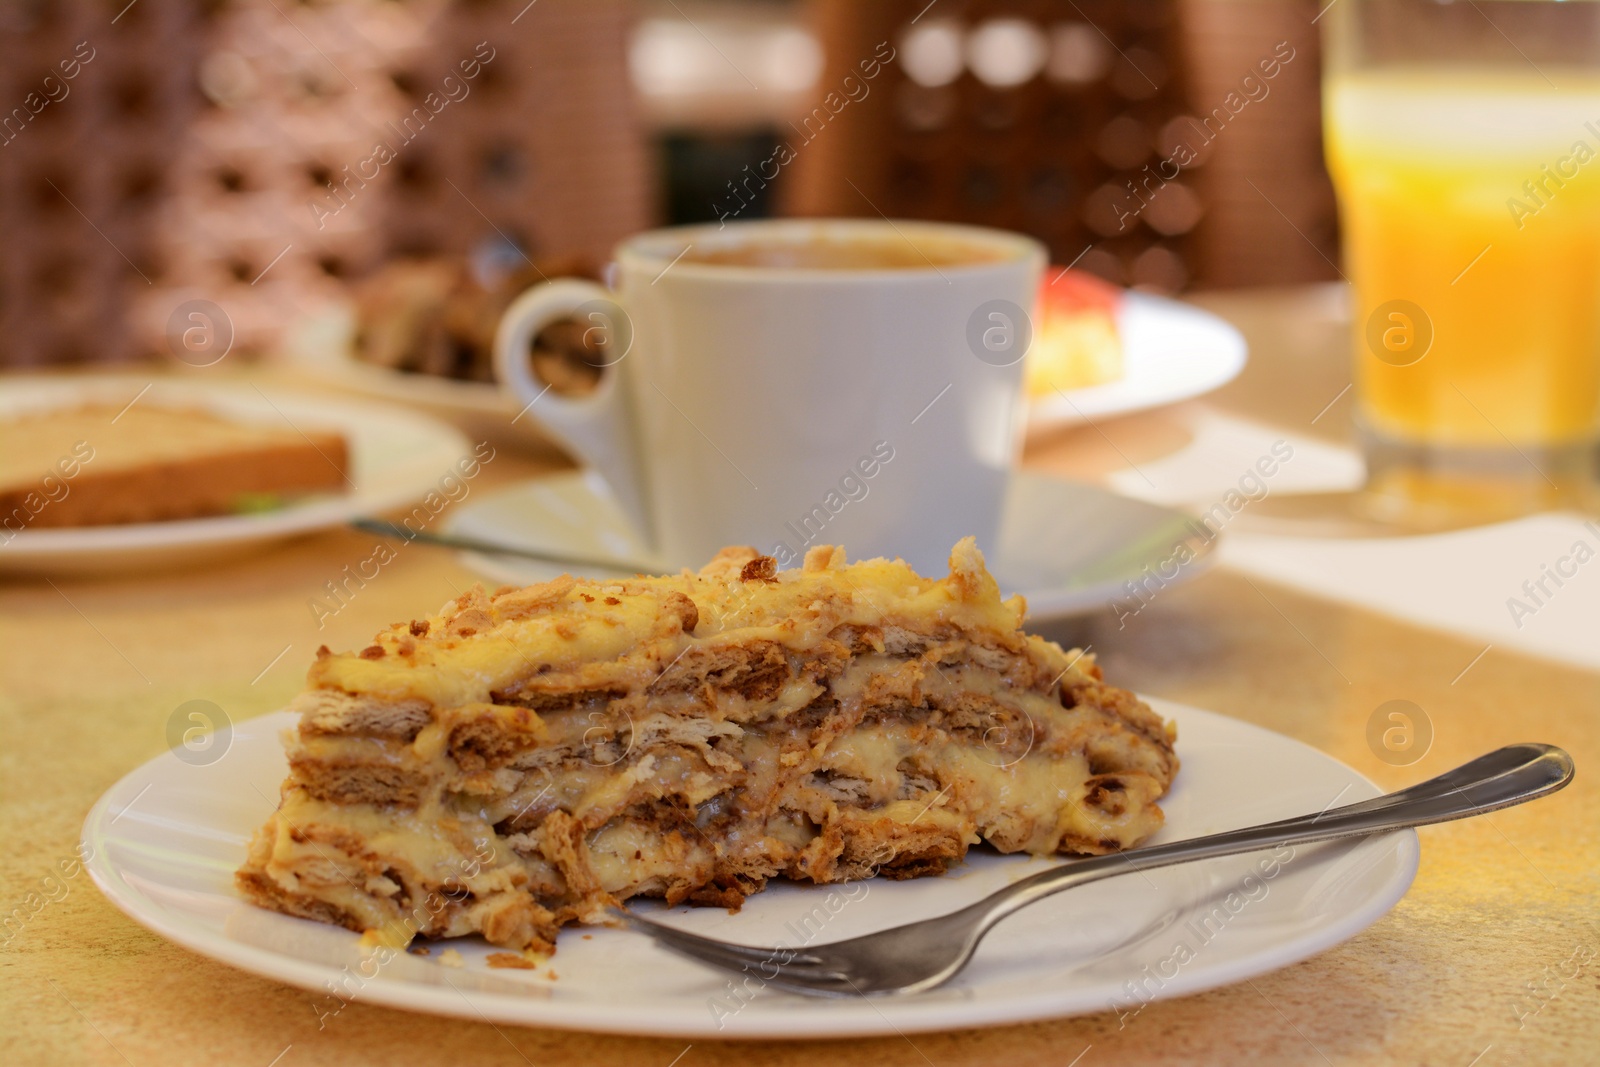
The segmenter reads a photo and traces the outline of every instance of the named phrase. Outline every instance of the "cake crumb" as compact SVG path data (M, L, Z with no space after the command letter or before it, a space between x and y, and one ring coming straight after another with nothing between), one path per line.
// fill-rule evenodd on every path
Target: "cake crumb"
M591 940L593 935L589 934L583 934L581 939L587 940Z
M440 955L439 961L440 965L456 969L464 968L465 960L458 950L451 948L447 948Z
M498 969L509 968L516 969L533 970L537 968L537 963L519 954L506 952L496 952L488 955L487 962L489 967Z
M359 943L362 952L373 952L379 949L390 949L397 950L406 948L414 939L414 930L401 923L392 922L384 926L363 931Z
M558 978L557 974L552 968L547 970L545 976L550 980L555 982Z
M408 951L412 954L422 956L427 956L431 954L431 949L425 945L414 945Z

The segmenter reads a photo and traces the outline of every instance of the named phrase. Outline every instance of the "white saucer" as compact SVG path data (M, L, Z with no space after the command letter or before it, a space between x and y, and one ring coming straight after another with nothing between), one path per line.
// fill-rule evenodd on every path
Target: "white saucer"
M1127 1022L1147 1001L1181 996L1250 978L1306 959L1366 930L1402 898L1418 869L1419 844L1415 831L1285 850L1231 857L1126 875L1052 897L1004 921L985 939L972 963L947 986L921 995L821 1000L780 993L749 979L740 999L729 993L730 977L660 950L648 938L617 928L566 929L550 965L535 971L489 969L491 947L476 939L455 940L463 967L446 966L441 943L428 955L364 956L354 932L255 908L239 898L231 883L250 836L272 811L287 764L278 735L297 718L282 712L238 724L206 764L165 752L123 778L90 811L83 832L87 868L100 890L121 910L150 930L207 957L308 990L317 1016L340 1012L346 1000L507 1024L691 1038L829 1038L991 1026L1110 1010ZM1152 841L1177 840L1320 810L1377 796L1380 791L1355 770L1300 742L1227 717L1152 699L1152 706L1178 723L1182 769L1163 805L1168 823ZM749 899L737 915L718 908L640 908L665 921L703 934L751 944L795 943L796 923L809 923L799 940L819 944L950 912L1054 861L975 850L965 863L941 877L822 886L777 883Z
M1015 472L1007 495L998 550L987 550L989 566L1006 594L1023 593L1033 622L1090 613L1116 602L1138 606L1127 583L1141 582L1146 596L1196 575L1209 563L1211 545L1195 522L1179 511L1115 495L1102 489L1025 472ZM505 546L633 561L653 572L675 572L678 568L653 558L602 481L590 471L545 477L472 498L452 513L446 528L450 534ZM463 562L495 581L519 585L548 580L570 568L509 556L467 551ZM1179 567L1180 546L1186 546L1194 558Z

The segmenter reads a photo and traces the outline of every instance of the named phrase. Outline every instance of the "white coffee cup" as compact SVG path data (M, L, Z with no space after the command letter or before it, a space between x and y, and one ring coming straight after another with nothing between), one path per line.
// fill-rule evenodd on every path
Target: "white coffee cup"
M617 293L586 281L563 278L530 288L506 310L494 344L497 373L531 418L602 476L667 566L699 566L725 545L753 545L785 566L797 563L812 544L842 544L852 558L899 556L923 572L941 573L952 544L967 534L993 550L1009 471L1020 450L1023 425L1022 367L1045 249L1030 238L1001 231L945 224L886 220L766 220L650 231L625 240L616 250ZM548 322L572 317L604 333L609 362L594 393L562 397L535 376L528 354L531 340ZM706 261L782 247L863 251L859 266L784 266ZM911 260L889 267L867 251L888 248Z

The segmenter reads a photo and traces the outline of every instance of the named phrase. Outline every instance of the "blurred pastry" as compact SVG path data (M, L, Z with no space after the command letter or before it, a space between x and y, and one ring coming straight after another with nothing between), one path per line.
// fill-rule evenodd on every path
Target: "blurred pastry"
M358 288L356 300L358 324L354 354L363 361L396 370L469 381L494 382L492 348L498 321L508 304L529 287L550 278L577 277L598 280L599 270L593 263L573 258L544 258L508 272L486 270L464 258L401 259L387 264ZM538 335L530 352L536 374L561 394L581 394L595 387L604 361L590 331L569 322L554 322Z
M1116 320L1122 299L1122 290L1087 272L1050 270L1040 288L1039 320L1025 366L1028 395L1036 397L1107 383L1121 378L1124 372L1123 347Z

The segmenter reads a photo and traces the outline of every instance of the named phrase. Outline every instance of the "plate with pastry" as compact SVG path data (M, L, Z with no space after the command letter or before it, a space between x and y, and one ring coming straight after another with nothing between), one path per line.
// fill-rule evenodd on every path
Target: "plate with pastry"
M592 261L574 256L525 259L494 241L469 257L411 257L392 260L358 285L348 304L328 306L294 324L286 347L296 364L326 383L373 398L406 404L452 423L475 437L522 442L548 442L534 420L516 418L521 405L495 382L492 364L493 339L501 313L521 291L549 277L577 277L599 282L602 272ZM596 386L604 362L586 329L558 321L531 339L529 359L537 375L562 393L581 394Z
M386 628L361 650L318 650L305 689L285 710L184 740L114 785L88 814L79 853L99 889L136 922L202 955L306 990L323 1025L352 1001L520 1025L693 1038L819 1038L968 1028L1111 1010L1126 1024L1150 1002L1240 981L1305 959L1365 930L1401 899L1418 866L1416 833L1272 849L1141 871L1040 902L997 925L966 970L931 992L820 1000L779 991L759 965L735 976L671 954L615 921L619 907L706 936L749 945L815 946L953 911L1051 865L1308 813L1379 794L1362 775L1304 744L1225 716L1136 695L1109 680L1089 650L1068 649L1025 631L1023 598L1004 598L970 537L953 547L947 575L926 578L898 560L849 561L840 547L812 546L802 566L783 570L751 548L726 548L701 569L660 577L572 578L466 594Z
M298 363L325 380L374 397L411 404L477 433L544 440L533 420L515 418L521 405L495 382L491 354L498 316L520 290L545 277L576 276L598 281L604 273L589 262L553 259L518 264L521 269L486 272L475 260L438 258L395 261L364 283L351 305L299 322L290 349ZM1239 375L1247 359L1243 335L1216 315L1173 299L1124 290L1078 269L1049 268L1041 285L1037 328L1025 364L1030 431L1046 431L1178 402L1214 390ZM608 357L597 349L590 332L558 320L532 339L529 358L537 377L563 395L581 395L594 388Z
M1030 431L1049 430L1158 407L1202 395L1230 382L1244 368L1248 347L1239 331L1214 314L1175 300L1119 288L1083 271L1051 267L1041 282L1037 329L1025 363Z
M458 431L417 413L366 402L327 399L240 382L200 382L165 376L11 377L0 395L0 572L64 574L186 565L239 553L266 542L341 524L354 517L421 501L447 478L463 478L461 463L480 467L490 446L474 449Z

